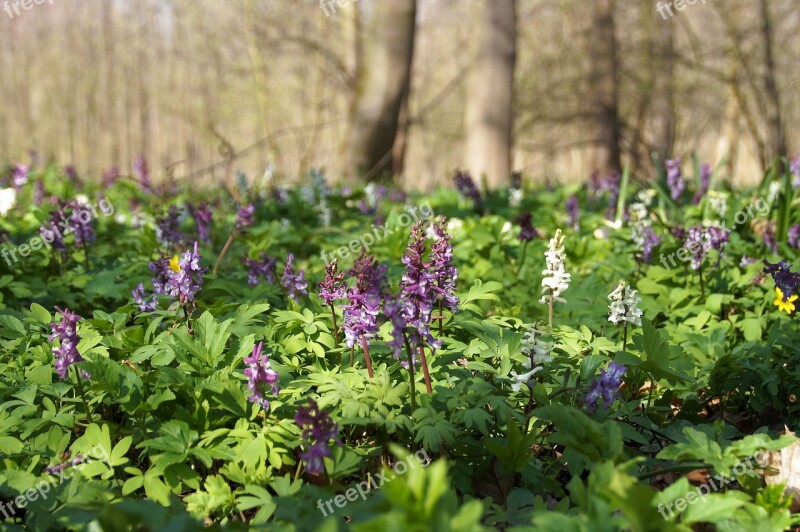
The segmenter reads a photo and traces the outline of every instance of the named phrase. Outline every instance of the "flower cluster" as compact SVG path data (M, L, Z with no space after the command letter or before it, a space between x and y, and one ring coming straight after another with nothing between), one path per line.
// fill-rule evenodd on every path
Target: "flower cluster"
M320 409L316 402L309 398L307 406L300 406L294 418L296 425L302 429L302 436L306 441L304 445L305 450L299 455L305 464L305 469L309 474L316 475L324 473L324 457L330 456L329 442L333 442L340 446L343 445L338 436L338 423L334 422L328 413Z
M67 234L74 233L74 242L76 247L80 248L85 247L93 243L95 239L95 234L91 219L91 212L76 200L65 201L55 198L51 198L55 208L51 211L49 221L40 227L40 234L46 241L51 242L52 247L64 253L68 250L63 239Z
M682 195L686 187L686 183L683 178L681 169L682 161L681 159L665 160L666 178L667 184L670 190L672 200L675 201Z
M790 168L792 173L795 177L793 178L792 185L794 189L800 189L800 155L799 155L793 159L790 164Z
M453 181L457 189L462 196L473 201L477 204L481 202L482 198L480 193L473 179L467 172L457 171L454 176Z
M134 170L138 179L140 187L144 190L149 191L151 190L148 166L146 161L143 155L139 154L136 158L134 162Z
M788 229L788 244L794 248L800 248L800 224L797 224Z
M184 305L189 302L193 302L196 295L203 283L203 276L208 269L200 266L200 256L198 252L198 243L194 242L193 248L184 252L179 259L177 255L170 258L162 257L150 263L149 268L153 276L151 281L154 289L154 294L166 294L173 298L177 298L180 303ZM145 295L143 290L134 290L134 300L140 307Z
M197 233L197 237L199 240L207 243L210 242L210 229L213 215L211 211L208 207L208 204L204 202L199 207L191 209L191 213L196 225Z
M608 297L611 302L610 306L609 321L615 325L619 324L641 326L642 311L638 307L638 303L642 300L637 295L637 291L632 289L625 281L621 281L617 287Z
M616 211L617 203L620 191L621 175L615 171L603 177L602 178L598 172L594 172L590 177L590 189L595 196L599 198L604 194L608 194L606 214L606 219L613 219Z
M784 260L774 264L768 262L764 260L764 273L772 275L776 287L781 293L783 302L785 302L794 295L798 293L798 287L800 284L800 273L795 273L791 271L791 264Z
M247 389L252 393L248 398L249 401L259 405L266 410L271 406L265 395L267 387L273 396L277 396L279 391L278 384L278 373L270 367L270 361L269 357L266 353L262 353L263 347L263 342L260 342L253 348L251 356L243 358L243 362L249 366L244 370L244 374L248 381Z
M539 233L532 224L532 216L530 212L526 212L517 219L517 222L520 227L520 232L518 237L521 242L526 242L540 237Z
M580 211L578 199L575 194L571 194L569 198L567 199L565 207L569 220L569 224L573 229L578 230L579 228Z
M563 292L569 288L569 284L571 280L571 275L565 271L564 263L566 256L564 245L564 238L559 228L549 243L549 249L545 252L546 264L546 268L543 272L542 289L542 296L540 303L548 304L551 300L566 303L566 300L560 297Z
M282 277L282 285L287 290L289 295L294 301L298 301L298 294L307 295L307 282L304 278L304 272L302 269L297 273L294 272L293 264L294 258L293 253L288 253Z
M255 207L252 203L242 207L237 211L237 215L235 223L235 227L238 231L246 228L252 226L254 222Z
M554 343L545 341L541 338L546 332L537 324L531 324L527 329L522 340L522 351L527 357L523 365L529 372L522 374L518 374L512 370L510 374L514 382L511 389L517 393L520 389L522 384L530 381L535 374L544 369L544 366L553 360L552 351L554 348Z
M367 340L376 333L378 329L377 320L383 287L385 282L386 266L378 263L372 256L367 257L364 250L348 273L351 277L355 277L355 284L347 290L348 304L343 307L343 325L347 346L352 347L363 340Z
M661 243L661 237L655 233L651 226L644 227L639 235L642 249L641 253L637 256L643 263L651 264L654 248Z
M248 269L248 286L256 286L260 281L260 276L270 284L273 284L276 280L276 259L261 252L258 258L252 259L244 256L243 261Z
M79 338L77 332L77 322L82 318L68 309L63 310L56 307L56 310L63 316L58 324L54 322L50 324L51 332L47 341L52 342L56 339L60 339L60 347L54 347L52 351L55 358L55 369L57 373L62 380L67 380L69 367L78 362L83 360L77 349Z
M697 225L689 228L686 232L684 246L688 251L692 253L691 268L696 271L701 267L703 261L708 252L712 249L722 252L724 245L729 240L730 231L723 228L714 226L705 228L701 225Z
M326 272L324 278L319 284L319 297L323 300L325 305L329 305L338 300L344 299L346 292L346 284L344 280L345 274L338 271L338 259L334 258L325 267Z
M15 189L18 189L28 182L29 167L25 165L17 164L12 168L11 179L12 177L12 184Z
M134 302L138 307L141 312L153 312L157 307L157 298L155 294L152 294L148 302L147 297L142 283L139 283L136 288L132 290L132 294Z
M723 192L714 191L710 191L708 195L710 209L716 213L719 217L724 218L727 212L728 208L728 194Z
M597 409L599 399L603 399L603 408L608 408L611 404L618 396L618 390L622 382L622 378L628 368L611 361L607 370L601 369L601 376L593 381L587 394L585 397L584 402L589 412L594 413Z
M159 242L169 247L180 246L187 240L186 236L180 232L180 228L183 214L181 208L171 204L167 211L163 216L156 219L156 235Z
M692 204L697 205L707 193L710 185L710 180L712 173L710 164L704 163L700 169L700 184L693 197Z
M55 465L45 468L44 472L49 475L55 475L66 469L76 466L85 462L86 458L78 453L74 458L69 459L70 452L66 450L67 459L64 461Z
M452 265L453 257L453 249L450 241L452 237L441 227L446 225L446 219L441 218L441 226L435 222L432 226L435 240L431 246L431 287L438 301L442 303L442 307L455 312L459 304L459 300L455 293L456 283L458 276L457 269Z

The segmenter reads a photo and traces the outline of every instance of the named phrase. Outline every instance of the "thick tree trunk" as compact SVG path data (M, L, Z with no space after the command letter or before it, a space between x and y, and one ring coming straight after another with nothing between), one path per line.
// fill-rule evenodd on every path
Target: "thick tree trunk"
M465 155L466 169L481 182L492 188L509 182L512 169L512 106L514 73L516 54L516 0L482 0L479 25L469 80L465 117L466 132Z
M606 173L621 170L621 151L620 147L621 129L618 106L618 71L617 42L615 34L614 0L596 0L591 4L593 9L591 35L589 42L589 58L591 62L590 87L593 106L595 147L590 158L591 169Z
M764 80L767 109L766 110L767 127L766 144L766 161L769 165L776 157L787 155L787 150L784 126L781 111L780 97L775 78L775 66L772 41L772 23L767 0L760 0L761 29L764 51Z
M655 121L654 142L655 148L663 160L673 155L673 149L675 138L675 122L674 45L674 24L672 20L662 21L660 16L658 20L657 37L658 44L656 48L658 55L654 60L659 67L656 77L657 83L654 110Z
M399 117L403 104L403 100L408 91L410 80L416 17L416 0L375 1L371 6L372 13L366 13L364 24L366 31L363 47L366 59L359 67L356 92L351 110L351 120L345 148L345 164L350 178L361 177L370 180L390 178L395 164L393 160L393 149L398 131Z

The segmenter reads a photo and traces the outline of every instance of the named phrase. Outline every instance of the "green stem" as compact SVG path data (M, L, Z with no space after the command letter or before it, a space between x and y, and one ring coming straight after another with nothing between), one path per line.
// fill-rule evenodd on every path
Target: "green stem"
M89 406L85 396L85 393L82 381L78 367L74 365L79 391L82 400L85 408L86 417L87 421L87 426L91 425L92 421Z
M411 399L412 411L416 411L416 401L415 378L415 365L413 357L413 351L411 347L407 337L404 332L403 336L408 358L410 379L410 395Z
M548 325L550 329L552 329L553 323L553 317L554 295L554 291L551 287L550 292L549 304L548 317Z
M335 309L333 303L330 303L330 308L332 315L333 333L334 331L335 344L338 349L339 346L339 333L338 329ZM338 365L341 366L342 361L341 352L338 352Z
M626 350L628 334L627 322L626 322L623 328L623 342L622 346L624 351Z

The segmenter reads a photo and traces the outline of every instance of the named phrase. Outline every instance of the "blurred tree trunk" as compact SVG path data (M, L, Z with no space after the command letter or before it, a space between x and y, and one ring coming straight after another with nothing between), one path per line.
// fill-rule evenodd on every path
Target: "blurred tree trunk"
M590 159L591 169L606 173L621 170L621 151L620 147L621 131L618 104L618 71L617 42L615 33L614 0L597 0L591 4L593 11L588 53L591 72L589 78L593 110L595 134L594 138L595 146Z
M784 126L781 111L780 97L775 78L775 64L773 50L772 22L768 4L768 0L760 0L761 29L764 51L764 79L766 98L766 114L767 124L766 147L766 164L770 165L776 157L787 155L787 150Z
M465 160L468 171L482 183L491 188L509 182L511 171L513 82L516 54L516 0L482 0L481 5L480 20L469 79L465 118L466 131Z
M349 129L345 149L345 160L346 172L350 178L364 177L367 181L390 178L395 164L393 157L403 99L409 89L415 30L416 10L416 0L377 1L370 6L372 11L364 22L366 32L363 43L365 59L359 66L356 90L351 108Z
M660 67L656 76L657 86L654 109L655 117L655 147L662 160L672 156L675 138L675 88L674 79L675 63L674 40L674 28L672 19L663 21L659 16L657 34L658 44L656 48L660 61L656 60Z

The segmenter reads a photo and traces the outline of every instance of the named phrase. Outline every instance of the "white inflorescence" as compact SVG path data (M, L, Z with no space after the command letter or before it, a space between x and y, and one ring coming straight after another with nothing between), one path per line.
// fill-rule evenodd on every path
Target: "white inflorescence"
M710 209L716 213L719 217L724 218L727 212L728 208L727 200L729 195L723 192L714 191L710 191L708 196Z
M641 300L637 295L637 291L630 288L624 281L621 281L617 287L608 297L611 302L609 317L609 321L616 325L622 324L641 325L642 311L638 308L638 304Z
M549 243L549 248L545 253L546 263L547 267L543 272L544 277L542 283L543 295L539 302L546 304L550 302L550 296L555 301L566 303L564 299L560 297L561 293L568 289L571 278L571 275L565 271L564 266L565 255L564 246L564 237L559 229Z

